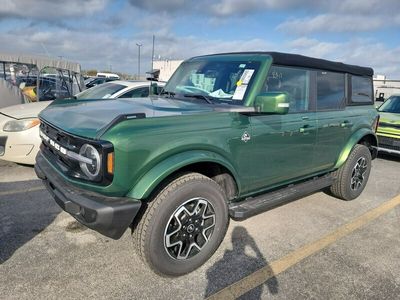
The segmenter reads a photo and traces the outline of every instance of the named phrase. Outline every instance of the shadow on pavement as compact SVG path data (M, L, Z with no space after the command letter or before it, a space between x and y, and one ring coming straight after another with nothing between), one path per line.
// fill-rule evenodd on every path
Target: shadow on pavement
M5 192L10 191L15 193L4 195L0 195L0 265L12 256L14 252L41 232L54 220L61 210L45 189L28 192L22 192L30 188L43 186L40 181L36 180L5 183L0 183L0 191Z
M261 268L269 267L268 263L262 254L254 240L248 233L244 227L238 226L234 228L232 235L232 250L226 250L222 259L216 262L212 267L207 270L207 277L208 283L204 297L208 297L220 290L234 283ZM238 299L261 299L264 285L260 285L243 295ZM267 281L265 283L271 294L277 294L279 285L275 275ZM269 270L270 274L273 274L272 269Z
M383 152L379 152L378 154L378 158L379 158L392 161L399 162L400 162L400 155L388 154Z

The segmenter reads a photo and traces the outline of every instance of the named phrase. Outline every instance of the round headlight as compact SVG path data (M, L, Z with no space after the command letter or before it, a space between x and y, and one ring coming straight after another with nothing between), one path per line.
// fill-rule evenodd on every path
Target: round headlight
M83 162L80 162L80 167L83 172L89 179L94 180L99 175L101 164L101 158L99 153L96 148L91 145L87 144L84 144L81 148L79 152L80 155L90 159L93 160L91 164Z

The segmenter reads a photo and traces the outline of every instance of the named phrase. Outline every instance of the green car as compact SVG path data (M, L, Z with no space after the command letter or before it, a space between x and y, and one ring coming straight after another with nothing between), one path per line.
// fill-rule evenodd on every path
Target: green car
M380 119L378 128L377 132L379 143L379 151L388 153L393 154L400 155L400 95L392 95L378 108Z
M54 102L40 114L42 143L35 170L59 205L84 225L114 239L120 238L127 229L131 228L137 252L153 271L164 276L181 276L201 266L215 252L225 235L230 219L243 220L277 206L320 190L329 190L332 195L345 200L356 199L366 186L377 147L376 129L378 117L373 100L372 69L292 54L269 52L219 54L195 57L183 62L165 86L161 95L135 99L68 101Z

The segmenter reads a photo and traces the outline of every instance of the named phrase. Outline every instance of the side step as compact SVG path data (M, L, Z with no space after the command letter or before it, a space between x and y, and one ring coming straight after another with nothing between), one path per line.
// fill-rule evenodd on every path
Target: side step
M332 184L335 178L330 174L325 176L312 179L298 184L292 185L252 198L248 198L239 202L231 203L229 207L229 213L232 219L240 221L268 210L275 207L300 198L320 190L329 186Z

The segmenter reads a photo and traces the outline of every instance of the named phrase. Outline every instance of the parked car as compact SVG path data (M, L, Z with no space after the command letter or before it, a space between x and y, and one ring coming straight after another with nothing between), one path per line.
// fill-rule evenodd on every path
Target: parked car
M377 132L379 144L379 151L380 151L392 154L400 155L400 95L391 95L378 109L380 115L380 119L378 128Z
M115 81L109 82L90 88L76 95L76 99L94 99L117 98L132 98L145 97L149 96L149 90L150 81L126 81L119 80ZM160 93L165 83L161 82L158 82L158 90L154 93L156 94Z
M85 80L85 84L86 88L90 88L107 82L118 80L118 78L102 77L93 77Z
M328 188L333 195L344 200L352 200L358 197L366 186L371 168L371 160L376 157L377 138L375 132L378 120L372 93L372 69L291 54L264 52L207 55L193 58L182 63L165 86L160 98L123 99L96 101L81 101L64 104L53 103L40 113L40 132L43 143L35 169L59 205L84 225L114 239L119 239L128 227L132 228L136 251L152 270L164 276L179 276L192 271L204 263L216 250L224 237L230 219L242 220L276 206L319 190Z
M41 141L39 134L39 123L38 114L52 102L50 101L40 101L42 102L17 105L0 109L0 159L25 164L35 164L35 160ZM124 81L114 81L85 90L74 97L77 99L93 99L116 98L132 98L145 97L149 96L149 81L138 81L134 82ZM159 83L160 90L165 83Z

